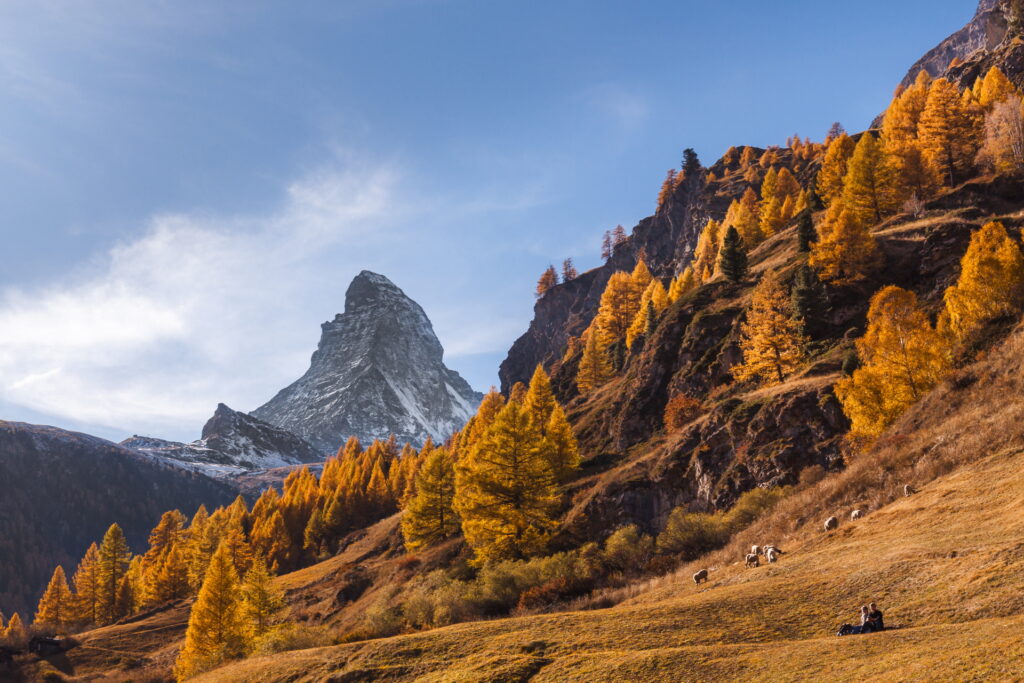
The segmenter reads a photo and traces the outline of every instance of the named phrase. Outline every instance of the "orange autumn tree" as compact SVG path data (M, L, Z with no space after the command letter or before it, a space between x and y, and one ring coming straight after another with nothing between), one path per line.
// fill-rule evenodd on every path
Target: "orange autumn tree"
M1001 222L989 222L973 233L968 248L961 261L961 271L956 283L947 289L944 296L945 308L941 323L960 344L968 340L986 323L1000 316L1018 311L1024 301L1024 257L1019 246L1007 233Z
M872 297L867 318L868 326L865 335L855 342L861 365L851 376L840 379L835 386L835 392L851 422L851 434L872 439L878 436L911 406L942 380L950 366L950 359L941 335L931 323L926 313L920 308L915 294L895 286L889 286L880 290Z
M740 380L754 380L764 384L780 383L805 361L807 339L804 333L802 321L792 317L789 294L775 271L766 271L752 293L751 304L741 329L740 347L743 353L743 363L732 368L733 375Z

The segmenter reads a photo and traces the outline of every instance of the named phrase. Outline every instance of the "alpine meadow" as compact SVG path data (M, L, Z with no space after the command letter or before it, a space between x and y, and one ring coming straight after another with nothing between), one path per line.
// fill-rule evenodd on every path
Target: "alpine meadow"
M543 8L437 1L127 5L114 0L38 5L18 0L6 8L0 84L7 273L0 275L0 410L0 524L0 681L1024 681L1024 0L844 4L554 2ZM958 15L969 22L945 38L933 31ZM789 118L821 135L787 135ZM629 230L626 215L654 210ZM659 172L667 148L678 167Z

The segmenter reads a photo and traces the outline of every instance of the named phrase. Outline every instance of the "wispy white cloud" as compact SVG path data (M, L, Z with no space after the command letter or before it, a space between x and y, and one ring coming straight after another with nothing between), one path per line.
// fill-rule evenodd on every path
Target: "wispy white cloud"
M119 243L61 282L41 290L8 289L0 293L0 401L81 422L156 432L202 422L217 400L244 401L263 399L302 370L311 346L310 333L321 313L305 303L335 271L347 275L359 265L359 254L377 249L395 236L396 227L390 219L398 176L390 167L348 164L317 169L288 187L278 208L265 216L234 216L171 214L154 217L137 238Z

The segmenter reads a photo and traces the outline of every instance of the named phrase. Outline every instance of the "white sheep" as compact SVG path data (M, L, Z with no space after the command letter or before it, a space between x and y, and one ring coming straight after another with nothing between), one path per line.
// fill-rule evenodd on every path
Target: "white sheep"
M764 545L763 548L763 552L766 556L769 551L774 551L776 555L784 554L781 549L774 545Z
M751 554L758 555L762 555L763 553L761 546L757 545L753 545L751 549Z
M779 556L779 552L774 548L768 548L765 553L768 563L775 563Z
M755 567L759 567L759 559L758 555L752 553L746 555L745 566L749 568L751 566Z
M917 492L910 484L904 484L904 494L906 498L910 496Z
M708 579L708 569L702 569L693 574L693 579L695 584L699 586L702 581L707 583Z
M852 520L860 520L863 516L863 511L859 509L851 511L850 518Z
M825 531L828 532L832 531L838 528L839 524L838 517L832 516L825 521L824 526Z

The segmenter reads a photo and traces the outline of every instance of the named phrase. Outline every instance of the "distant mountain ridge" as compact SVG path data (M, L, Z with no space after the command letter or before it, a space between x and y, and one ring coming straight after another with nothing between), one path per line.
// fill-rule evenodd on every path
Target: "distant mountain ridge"
M443 365L443 350L423 309L385 276L365 270L355 277L346 291L345 311L322 325L322 335L306 374L251 413L254 417L297 434L325 454L332 454L352 435L364 442L394 434L398 440L421 446L428 437L442 441L465 424L482 398L459 374Z
M165 459L171 464L213 476L229 476L255 470L318 462L322 459L322 454L305 440L285 430L266 423L250 415L233 410L220 402L214 414L203 427L201 438L188 444L137 435L124 440L119 445L144 454Z
M201 503L210 509L228 503L238 494L232 487L194 472L188 472L100 438L55 427L0 421L0 481L4 484L0 500L0 609L8 616L17 609L27 619L56 564L62 564L69 578L90 543L100 540L109 525L116 522L122 527L134 551L143 550L149 533L165 510L178 509L190 517Z

